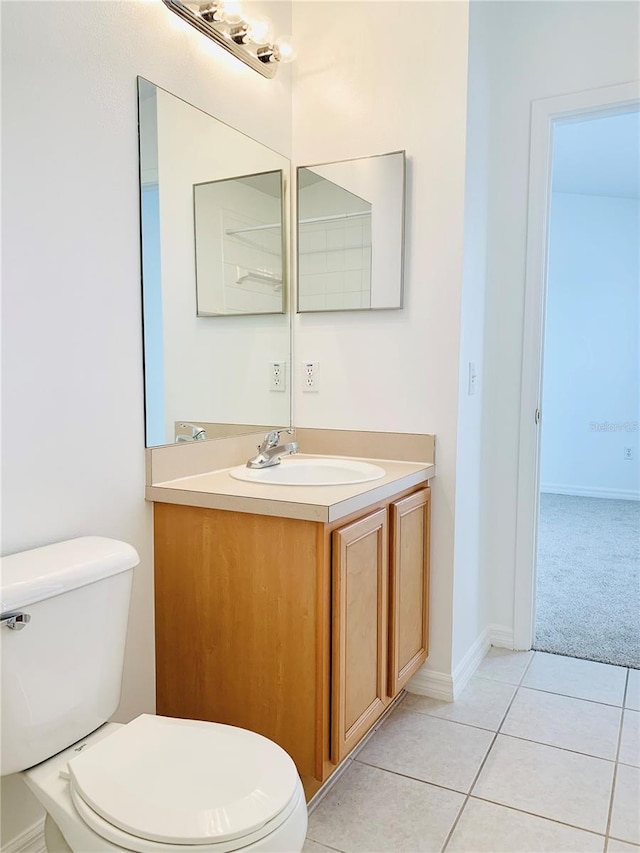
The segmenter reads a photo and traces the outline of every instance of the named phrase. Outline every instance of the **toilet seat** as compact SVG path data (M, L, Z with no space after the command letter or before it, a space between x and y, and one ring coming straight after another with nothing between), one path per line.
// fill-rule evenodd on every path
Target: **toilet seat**
M71 798L81 819L100 836L128 850L144 853L161 850L165 853L214 850L223 853L245 847L272 832L286 820L299 804L301 788L295 765L287 753L274 743L254 732L214 723L143 715L68 762Z
M302 787L294 797L283 812L258 830L248 835L223 842L201 845L178 845L166 842L152 841L134 836L124 832L102 818L95 812L72 790L71 798L78 815L91 830L120 849L137 853L230 853L248 848L256 842L266 838L280 827L301 807L306 815L306 807Z

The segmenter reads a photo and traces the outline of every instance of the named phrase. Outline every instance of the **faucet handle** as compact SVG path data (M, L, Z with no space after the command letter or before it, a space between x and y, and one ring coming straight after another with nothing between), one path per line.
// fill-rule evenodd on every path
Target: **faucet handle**
M258 449L263 450L269 449L275 447L279 444L280 435L285 432L291 434L294 432L294 428L286 428L279 430L273 430L266 433L263 443Z
M203 427L189 422L180 422L179 424L180 428L191 429L191 438L195 440L203 440L207 438L206 431Z

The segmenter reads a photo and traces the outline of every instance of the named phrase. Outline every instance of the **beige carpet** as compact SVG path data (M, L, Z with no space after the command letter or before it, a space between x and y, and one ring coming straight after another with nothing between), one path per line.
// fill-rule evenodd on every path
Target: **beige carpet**
M535 649L559 654L631 667L640 668L640 501L613 500L549 494L541 494L538 542Z

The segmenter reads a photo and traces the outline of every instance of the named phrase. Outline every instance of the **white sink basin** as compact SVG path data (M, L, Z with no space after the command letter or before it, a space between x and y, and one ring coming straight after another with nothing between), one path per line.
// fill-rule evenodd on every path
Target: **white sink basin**
M375 480L384 477L386 472L380 466L356 460L336 458L303 458L290 457L282 460L279 465L262 469L250 469L243 465L229 471L230 476L239 480L263 484L303 486L320 486L356 484Z

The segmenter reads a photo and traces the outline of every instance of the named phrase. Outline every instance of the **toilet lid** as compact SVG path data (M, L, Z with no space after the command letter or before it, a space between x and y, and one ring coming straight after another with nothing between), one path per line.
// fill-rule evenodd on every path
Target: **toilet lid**
M143 715L69 762L70 783L74 792L102 818L127 833L147 840L195 845L222 842L253 833L285 809L296 791L298 780L296 768L288 754L273 742L253 732L215 723Z

